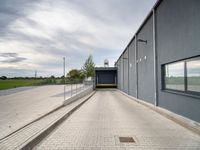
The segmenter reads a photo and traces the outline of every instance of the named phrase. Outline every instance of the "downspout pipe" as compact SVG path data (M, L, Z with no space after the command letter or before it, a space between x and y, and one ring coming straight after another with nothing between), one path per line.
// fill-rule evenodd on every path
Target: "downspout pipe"
M152 11L153 13L153 46L154 62L154 101L155 99L154 105L157 106L158 106L158 88L157 83L158 85L157 80L157 56L156 41L156 14L155 9L154 7Z

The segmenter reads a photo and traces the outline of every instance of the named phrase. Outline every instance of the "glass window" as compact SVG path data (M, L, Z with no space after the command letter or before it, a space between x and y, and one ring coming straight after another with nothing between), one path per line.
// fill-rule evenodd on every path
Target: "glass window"
M199 58L189 61L185 64L187 64L187 86L188 84L187 89L188 91L199 92L200 92L200 56Z
M176 62L178 63L174 63L165 65L165 88L168 89L178 90L183 91L185 90L184 81L184 62Z

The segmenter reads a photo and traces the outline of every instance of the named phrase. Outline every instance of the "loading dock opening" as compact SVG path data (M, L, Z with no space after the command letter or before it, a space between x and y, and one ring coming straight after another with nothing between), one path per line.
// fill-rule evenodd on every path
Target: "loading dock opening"
M116 88L117 86L117 68L115 67L96 67L95 70L96 75L95 79L96 87L99 88L103 88L110 87L108 88L112 87Z

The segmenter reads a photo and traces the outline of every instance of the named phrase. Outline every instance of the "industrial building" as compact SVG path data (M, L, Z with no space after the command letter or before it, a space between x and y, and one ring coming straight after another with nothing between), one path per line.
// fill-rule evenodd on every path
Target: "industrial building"
M117 68L115 67L96 67L95 70L95 74L96 74L95 78L96 86L97 88L104 87L104 88L107 87L112 87L116 88L117 86Z
M117 77L118 88L122 91L142 101L144 101L156 106L161 107L186 117L196 121L200 122L200 0L159 0L154 6L125 49L117 61L115 65L117 68Z

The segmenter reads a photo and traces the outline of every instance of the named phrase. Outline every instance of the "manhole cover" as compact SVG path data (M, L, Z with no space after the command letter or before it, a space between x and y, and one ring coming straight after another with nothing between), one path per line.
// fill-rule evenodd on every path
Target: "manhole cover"
M119 141L122 143L135 143L135 140L131 137L119 137Z

